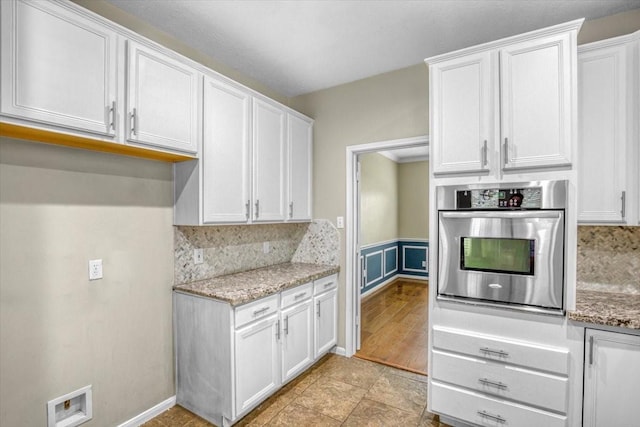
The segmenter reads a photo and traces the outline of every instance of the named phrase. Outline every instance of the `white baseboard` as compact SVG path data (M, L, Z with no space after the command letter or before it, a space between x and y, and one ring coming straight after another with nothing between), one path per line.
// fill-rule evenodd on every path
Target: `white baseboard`
M332 351L332 353L342 356L346 356L346 350L344 347L340 347L336 346Z
M393 278L403 278L417 280L426 281L430 280L428 276L423 276L404 274L398 274Z
M159 415L169 409L176 405L176 397L175 395L171 397L138 415L123 423L117 427L137 427L146 422Z

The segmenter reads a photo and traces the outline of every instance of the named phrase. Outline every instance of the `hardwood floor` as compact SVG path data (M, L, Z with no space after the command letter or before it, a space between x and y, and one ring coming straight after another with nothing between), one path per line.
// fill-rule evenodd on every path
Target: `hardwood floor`
M361 349L354 355L359 358L373 361L395 367L426 375L427 371L427 330L428 308L428 283L424 281L415 281L403 279L397 279L382 290L362 300L361 313L362 322Z

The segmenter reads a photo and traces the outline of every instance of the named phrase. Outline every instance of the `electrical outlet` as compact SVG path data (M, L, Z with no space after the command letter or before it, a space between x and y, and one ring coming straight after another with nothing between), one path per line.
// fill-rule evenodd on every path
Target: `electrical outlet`
M263 253L266 254L270 253L270 242L268 241L264 242L263 243Z
M193 258L194 264L199 265L197 264L202 264L204 260L203 253L203 249L201 248L196 248L198 249L194 249L193 256Z
M337 219L336 223L336 227L339 229L343 229L344 227L344 217L342 216L338 216Z
M98 259L94 260L89 260L89 280L96 280L101 279L103 278L103 274L102 259Z

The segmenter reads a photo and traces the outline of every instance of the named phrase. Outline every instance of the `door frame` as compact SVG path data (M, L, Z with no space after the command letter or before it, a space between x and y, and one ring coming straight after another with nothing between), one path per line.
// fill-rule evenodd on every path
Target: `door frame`
M380 151L429 145L429 138L427 134L414 137L376 142L364 144L346 146L346 231L346 274L345 278L346 294L345 336L346 340L345 347L346 356L349 357L356 353L357 337L357 321L356 317L359 312L360 299L358 277L358 260L356 256L359 229L354 226L359 214L356 186L357 182L357 164L359 155Z

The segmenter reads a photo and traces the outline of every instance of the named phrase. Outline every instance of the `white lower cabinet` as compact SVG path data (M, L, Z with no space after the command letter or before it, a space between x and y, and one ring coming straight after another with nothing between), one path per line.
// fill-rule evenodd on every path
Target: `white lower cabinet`
M315 346L314 344L316 358L329 351L337 342L337 277L336 275L316 281L314 288L315 318Z
M233 424L286 383L301 373L336 344L337 301L332 301L321 314L323 323L314 322L314 302L335 300L336 293L337 275L331 275L243 305L234 307L227 303L210 298L179 292L174 292L174 319L177 387L176 402L218 426L227 426ZM314 347L319 325L321 325L322 347ZM315 297L313 292L321 288L322 293Z
M565 426L567 422L569 383L569 350L532 342L520 341L463 330L434 326L433 331L433 350L431 354L431 411L469 423L481 425L543 426Z
M637 426L640 419L640 407L638 403L640 394L640 335L634 335L590 329L586 329L584 381L583 427L611 426L628 427Z

